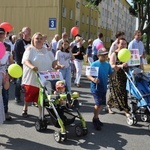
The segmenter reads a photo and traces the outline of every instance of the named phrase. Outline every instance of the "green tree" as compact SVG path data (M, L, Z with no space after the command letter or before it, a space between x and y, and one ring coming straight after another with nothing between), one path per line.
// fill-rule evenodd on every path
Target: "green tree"
M150 35L150 0L132 0L132 4L130 8L129 9L129 13L134 16L138 18L138 30L140 30L143 34L145 33L147 35L146 48L147 53L149 53L149 49Z
M89 3L85 6L91 8L94 8L98 11L97 5L98 6L101 2L103 0L85 0Z

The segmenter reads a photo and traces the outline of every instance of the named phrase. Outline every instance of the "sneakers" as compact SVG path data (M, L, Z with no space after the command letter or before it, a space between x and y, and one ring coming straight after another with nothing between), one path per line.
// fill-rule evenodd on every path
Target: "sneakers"
M27 110L23 110L22 115L25 119L26 118L28 117Z
M7 113L5 113L5 120L7 121L11 121L12 119L12 117Z
M93 118L93 122L92 120L94 126L96 130L101 130L101 126L103 126L103 123L98 119L100 118Z
M116 112L112 111L112 109L108 107L108 113L110 114L114 114Z
M21 101L21 99L16 97L15 99L16 103L20 103Z
M131 115L129 113L125 112L125 115L128 119Z

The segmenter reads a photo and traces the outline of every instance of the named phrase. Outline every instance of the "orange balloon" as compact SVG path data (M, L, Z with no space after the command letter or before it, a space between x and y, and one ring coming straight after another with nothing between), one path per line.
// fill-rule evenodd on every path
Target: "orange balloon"
M76 36L78 34L79 30L77 27L73 27L71 30L71 34L74 36Z
M0 24L1 29L2 28L7 32L8 32L12 31L13 27L10 23L6 22L4 22Z

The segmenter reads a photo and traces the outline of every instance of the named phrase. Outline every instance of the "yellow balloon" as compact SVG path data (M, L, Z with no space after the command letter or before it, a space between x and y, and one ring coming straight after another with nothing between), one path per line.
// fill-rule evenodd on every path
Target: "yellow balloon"
M123 49L121 49L118 53L118 58L121 62L125 62L129 61L131 57L131 53L130 50L129 50L125 48Z
M8 68L8 72L11 77L16 78L20 78L22 76L22 72L23 72L21 67L17 64L11 64Z

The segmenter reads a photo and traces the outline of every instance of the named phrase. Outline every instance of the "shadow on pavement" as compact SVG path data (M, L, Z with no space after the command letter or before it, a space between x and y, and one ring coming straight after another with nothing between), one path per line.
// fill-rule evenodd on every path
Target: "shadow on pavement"
M49 150L47 149L52 150L60 150L62 149L52 147L50 146L43 145L42 143L32 142L34 141L18 138L13 138L6 135L4 135L0 134L0 137L6 138L6 139L8 142L6 144L0 143L0 148L2 148L14 150L22 150L24 149L23 145L24 145L26 150Z

